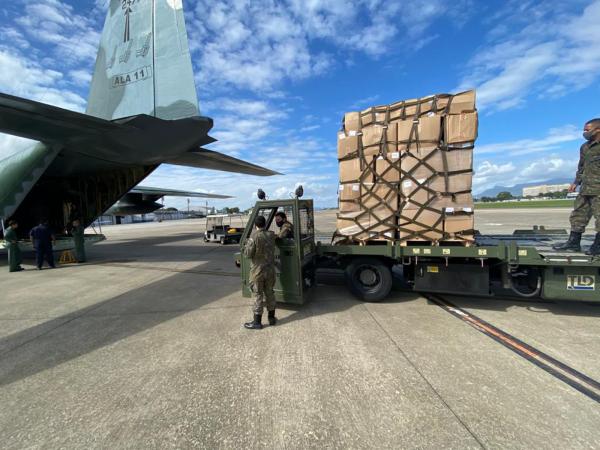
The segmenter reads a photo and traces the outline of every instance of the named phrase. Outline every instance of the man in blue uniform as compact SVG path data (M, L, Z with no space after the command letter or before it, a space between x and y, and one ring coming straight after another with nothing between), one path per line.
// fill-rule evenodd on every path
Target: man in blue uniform
M30 236L32 244L36 252L36 259L38 270L41 270L45 259L51 268L55 268L52 245L55 240L55 238L48 224L48 220L42 219L40 223L30 231Z

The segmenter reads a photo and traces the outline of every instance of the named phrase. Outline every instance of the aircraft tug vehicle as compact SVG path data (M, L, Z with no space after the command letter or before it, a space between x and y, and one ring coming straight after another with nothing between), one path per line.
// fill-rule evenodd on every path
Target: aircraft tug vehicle
M316 289L316 276L318 270L335 269L343 271L346 284L355 296L365 301L376 302L383 300L389 295L394 281L393 273L400 271L405 285L408 289L421 293L470 295L480 297L514 297L532 299L584 301L600 302L596 281L600 278L600 258L579 253L558 252L552 249L553 244L566 238L566 230L548 230L538 226L531 230L517 230L511 235L477 235L474 246L434 246L422 241L417 245L404 246L391 242L375 245L347 244L343 245L325 244L314 234L313 200L296 198L283 200L262 200L257 202L247 222L252 225L259 214L265 216L268 230L276 231L274 216L277 211L284 211L293 224L295 236L291 239L278 239L276 251L277 276L275 290L277 300L282 303L303 304ZM236 254L236 265L241 268L243 296L251 297L249 282L250 260L243 255L243 248L254 227L247 225L241 236L241 253Z
M244 225L244 216L241 214L228 215L227 213L222 215L211 215L207 216L206 230L204 237L204 242L217 242L223 245L231 243L240 243L241 237L245 230ZM242 227L233 225L235 223L241 223Z

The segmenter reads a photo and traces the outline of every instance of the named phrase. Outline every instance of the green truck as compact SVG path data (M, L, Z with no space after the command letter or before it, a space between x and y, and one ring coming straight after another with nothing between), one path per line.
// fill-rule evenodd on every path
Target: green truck
M336 269L343 271L346 283L353 294L364 301L375 302L385 299L390 294L396 273L400 274L406 288L422 293L438 293L470 295L481 297L506 296L535 299L586 301L600 301L600 296L596 287L596 277L600 277L600 257L587 256L582 253L562 253L552 250L552 244L565 237L565 230L520 230L511 235L477 235L475 246L431 246L427 245L405 246L389 242L382 245L333 245L320 242L315 235L313 202L309 199L296 199L257 201L240 241L242 249L252 230L252 225L259 214L267 219L267 229L275 231L274 215L278 211L284 211L294 225L294 238L278 240L276 257L277 269L276 296L280 303L303 304L316 287L317 272L324 269ZM242 253L236 254L236 263L241 269L243 296L252 296L247 282L251 262Z

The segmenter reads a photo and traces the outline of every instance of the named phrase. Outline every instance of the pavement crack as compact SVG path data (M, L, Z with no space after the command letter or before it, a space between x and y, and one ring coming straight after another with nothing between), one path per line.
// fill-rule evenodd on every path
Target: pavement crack
M469 427L459 416L428 379L420 370L414 362L412 361L395 340L377 319L369 309L365 303L363 306L372 319L387 337L418 374L425 382L440 401L452 414L455 418L480 446L481 448L486 449L485 445L481 441Z

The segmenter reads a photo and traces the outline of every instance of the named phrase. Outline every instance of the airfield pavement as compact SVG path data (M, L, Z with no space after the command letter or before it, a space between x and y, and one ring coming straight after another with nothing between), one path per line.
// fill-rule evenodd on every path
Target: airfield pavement
M0 444L1 448L467 448L600 448L600 404L417 294L395 291L385 302L369 304L358 301L341 284L319 285L311 302L299 307L280 307L279 325L252 332L241 327L251 316L251 299L241 297L239 271L232 263L236 245L205 244L202 240L203 219L103 227L108 239L88 249L89 263L9 274L4 260L0 266ZM594 379L600 380L600 306L582 303L540 302L452 297L453 303ZM486 210L477 213L482 232L508 232L502 227L541 224L566 226L568 210L560 209L560 217L552 223L553 211ZM317 228L323 231L332 223L331 211L317 214ZM33 270L31 258L24 266Z

